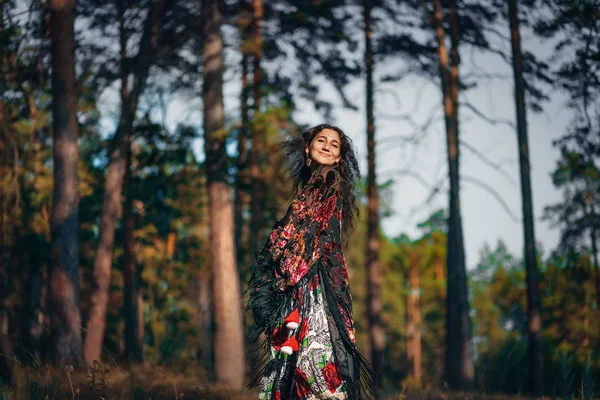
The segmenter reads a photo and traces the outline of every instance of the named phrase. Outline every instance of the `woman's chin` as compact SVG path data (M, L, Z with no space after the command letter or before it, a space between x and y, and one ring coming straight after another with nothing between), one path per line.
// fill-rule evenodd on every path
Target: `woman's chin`
M334 163L335 162L331 159L323 158L315 158L314 160L317 164L322 165L333 165Z

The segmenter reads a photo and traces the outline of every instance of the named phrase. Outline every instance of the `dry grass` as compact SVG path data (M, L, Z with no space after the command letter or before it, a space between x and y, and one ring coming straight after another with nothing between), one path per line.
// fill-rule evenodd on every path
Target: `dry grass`
M234 393L213 383L209 383L201 378L202 372L189 368L183 373L176 373L160 367L148 365L131 367L125 370L113 365L113 369L99 363L89 373L74 371L70 368L62 370L44 366L35 368L19 366L15 368L11 386L0 386L0 400L23 400L28 399L51 400L60 399L151 400L165 399L178 400L192 399L199 400L215 400L219 399L244 400L256 399L256 395L251 392Z
M191 367L182 372L177 372L158 366L147 365L121 368L115 364L109 366L98 364L89 373L74 371L70 368L59 370L48 366L26 367L21 365L15 367L13 380L11 386L0 386L0 400L23 400L27 399L44 400L72 399L117 400L187 400L257 400L257 393L247 390L237 393L232 392L204 378L204 373ZM450 392L432 389L427 391L389 392L383 394L382 400L530 400L526 397Z

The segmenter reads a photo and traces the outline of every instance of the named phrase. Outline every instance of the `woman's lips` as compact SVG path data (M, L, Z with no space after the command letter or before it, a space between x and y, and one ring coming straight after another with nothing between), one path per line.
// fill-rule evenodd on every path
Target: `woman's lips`
M331 156L327 153L321 152L323 151L318 151L320 154L326 157L330 157Z

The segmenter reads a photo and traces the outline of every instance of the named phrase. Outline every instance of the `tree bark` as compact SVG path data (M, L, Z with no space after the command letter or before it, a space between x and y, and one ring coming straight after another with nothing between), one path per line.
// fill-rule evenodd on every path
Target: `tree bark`
M124 234L123 251L124 276L125 280L124 295L125 338L125 355L130 361L140 362L144 362L143 343L143 326L140 326L138 306L141 298L141 287L134 249L135 243L134 235L135 227L135 219L133 211L133 194L131 189L132 177L132 150L131 145L128 154L125 181L128 187L124 208L123 217Z
M4 164L0 162L0 351L7 357L0 357L0 378L10 383L14 374L14 363L11 358L14 354L12 349L12 345L8 336L8 314L5 303L7 290L6 285L7 280L5 266L4 237ZM3 108L0 108L0 127L3 127ZM4 155L4 145L0 141L0 154ZM0 107L4 107L1 103Z
M33 362L41 362L41 343L43 331L43 321L42 292L44 285L42 273L45 262L40 251L29 252L26 262L29 267L29 279L27 283L28 290L27 303L27 315L25 323L25 336L24 341L28 352L31 356ZM44 162L39 134L36 124L32 123L30 127L30 148L22 155L23 165L27 164L30 159L33 163L33 172L37 176L43 173ZM22 226L30 226L32 216L42 212L41 207L33 205L30 196L24 195L22 205ZM38 117L38 110L33 96L30 89L25 85L21 85L21 89L28 108L28 116L31 121L36 121ZM28 244L33 247L44 246L46 242L37 235L33 236L35 241ZM22 181L21 185L25 186L26 179L21 177Z
M246 279L246 271L245 266L249 264L250 260L246 256L248 248L247 247L248 232L247 225L244 218L244 212L247 208L250 201L250 197L248 193L249 183L248 159L249 157L248 144L249 116L248 99L249 95L248 72L249 53L248 50L248 29L249 25L248 20L249 16L245 0L240 0L240 12L241 14L240 27L242 39L242 61L241 59L242 73L241 108L241 126L239 131L237 151L238 151L237 166L237 177L235 199L235 220L237 259L240 271L240 277L244 282Z
M204 67L203 102L204 106L203 119L204 125L206 164L209 199L211 255L215 326L214 347L216 377L219 382L233 390L241 390L244 386L244 364L243 360L244 348L241 295L236 259L233 219L233 204L227 174L227 156L225 146L226 132L225 128L223 96L223 43L220 30L221 18L217 5L217 0L204 0L202 4L202 13L205 17L204 36L204 45L202 51Z
M529 389L531 395L538 397L542 395L543 387L543 364L541 346L542 321L541 316L541 302L539 288L539 274L537 264L531 187L525 99L525 89L523 77L522 58L518 18L518 7L517 0L508 0L509 17L511 34L512 62L515 85L515 99L519 152L524 238L525 245L524 254L526 269L528 316L528 348L529 370Z
M407 350L409 374L416 382L421 382L422 373L421 340L420 321L421 317L419 300L420 294L419 260L415 253L411 252L409 256L409 295L407 307L407 339L408 343Z
M209 372L214 365L213 332L213 324L210 287L210 271L200 271L197 281L197 286L196 297L198 314L197 317L199 333L201 340L199 351L200 353L199 358L203 367Z
M591 193L589 194L590 204L590 217L591 221L590 228L590 239L592 247L592 255L594 274L594 282L596 293L596 309L598 321L600 321L600 267L598 263L598 253L596 224L597 218L593 201L593 194ZM600 337L600 331L599 333L599 339Z
M99 232L99 242L94 262L93 273L93 287L90 299L90 306L89 315L86 327L86 337L84 349L85 360L88 365L92 365L94 360L100 360L101 350L105 329L105 321L114 244L115 231L120 211L123 183L126 167L126 156L132 127L136 112L139 95L143 92L149 71L153 50L156 42L161 19L164 11L165 0L153 0L150 7L133 72L133 87L130 93L123 89L122 95L121 114L118 127L113 140L110 153L108 170L104 188L103 204ZM121 85L126 87L126 79Z
M78 152L77 96L75 88L75 41L74 32L75 0L50 0L50 23L52 58L53 132L53 160L54 164L53 177L54 182L51 224L51 252L49 298L50 303L52 355L55 365L61 367L67 365L83 367L79 282L79 240L77 176Z
M458 126L458 91L459 87L458 58L458 17L456 1L450 1L450 16L451 62L448 61L448 53L446 48L444 28L442 23L443 17L440 0L433 0L434 10L434 24L438 45L438 52L440 75L442 87L447 144L447 152L450 184L449 197L448 244L447 259L447 298L445 372L445 380L451 389L462 389L467 390L472 388L474 376L474 367L471 354L469 311L467 295L467 284L460 204Z
M367 295L370 345L371 351L371 363L382 384L384 360L385 334L381 319L382 305L380 290L382 282L382 271L380 256L380 243L378 214L379 202L376 180L375 143L373 69L373 54L371 40L372 29L371 24L371 0L364 0L363 5L365 44L366 92L367 136L368 166L367 189L368 202L367 211L367 235L366 264L368 279L368 291Z
M257 122L257 117L260 112L262 77L261 61L262 55L262 38L260 29L263 16L263 0L252 0L253 14L253 40L252 44L253 60L253 116L251 138L252 136L252 145L250 157L251 189L251 231L249 243L249 249L252 256L258 251L263 237L264 213L264 206L265 198L263 193L264 189L263 154L265 150L264 135Z

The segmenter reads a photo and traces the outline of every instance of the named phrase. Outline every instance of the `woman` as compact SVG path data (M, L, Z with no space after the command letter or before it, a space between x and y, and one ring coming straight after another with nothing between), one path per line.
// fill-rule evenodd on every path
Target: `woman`
M259 387L259 399L370 399L377 398L373 370L357 349L355 341L351 297L346 266L342 252L342 241L346 245L350 231L354 228L358 209L353 191L353 180L359 173L358 163L349 139L340 128L322 123L285 144L284 154L296 185L295 196L285 216L275 224L262 250L256 253L256 265L247 290L248 296L247 310L251 310L255 323L251 337L260 343L249 355L255 376L247 387ZM264 352L260 358L256 352Z

